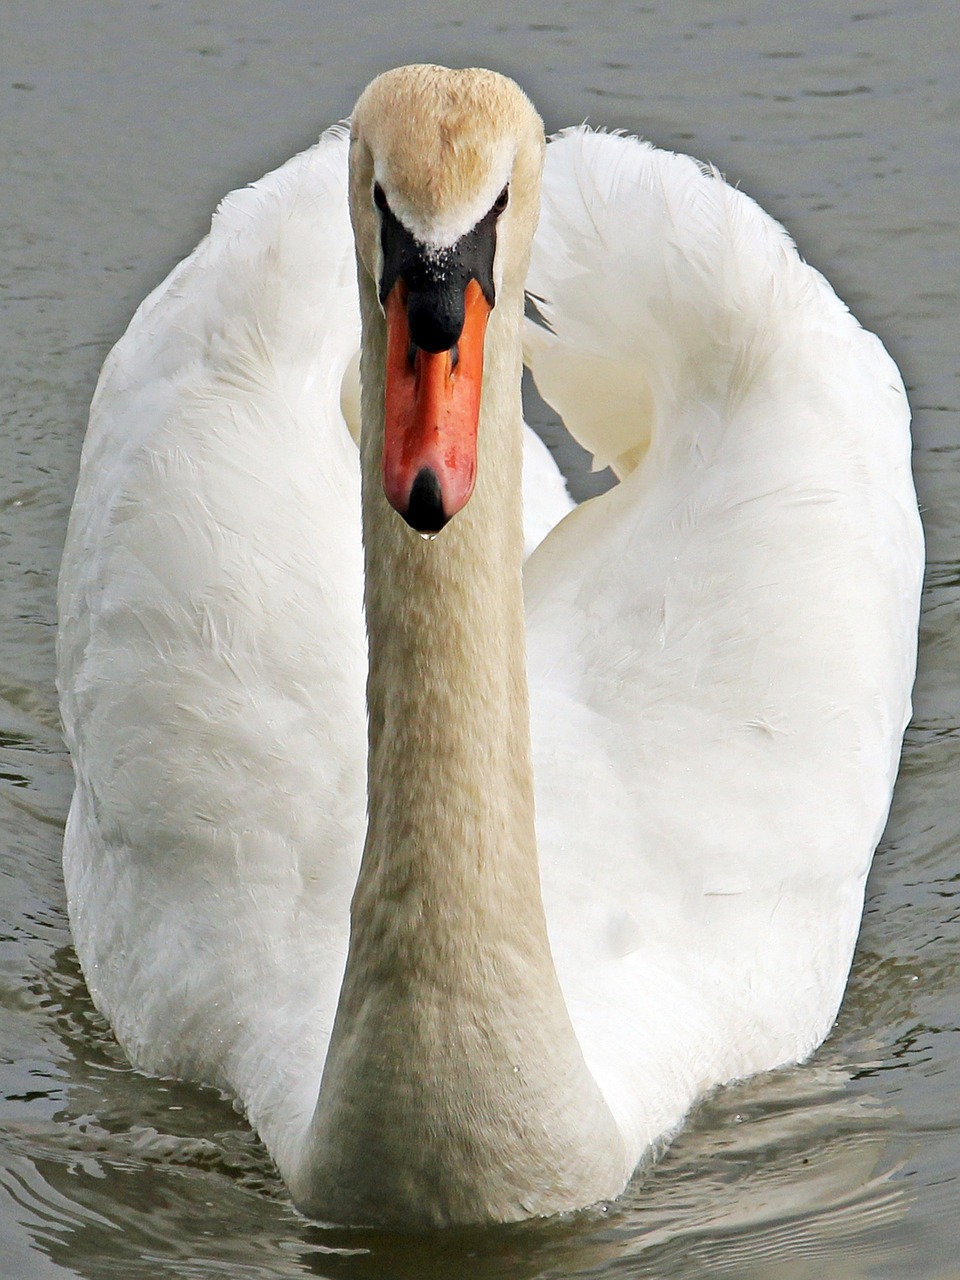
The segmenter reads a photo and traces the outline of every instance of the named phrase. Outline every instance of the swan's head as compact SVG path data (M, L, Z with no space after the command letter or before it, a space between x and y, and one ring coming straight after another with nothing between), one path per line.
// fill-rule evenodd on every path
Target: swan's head
M383 482L387 498L408 523L421 532L436 532L467 502L474 486L485 333L488 318L500 297L520 298L539 210L539 185L544 143L542 121L519 87L501 75L481 69L451 70L436 66L411 66L389 71L371 83L358 101L351 120L350 203L359 262L373 282L386 318L387 336Z

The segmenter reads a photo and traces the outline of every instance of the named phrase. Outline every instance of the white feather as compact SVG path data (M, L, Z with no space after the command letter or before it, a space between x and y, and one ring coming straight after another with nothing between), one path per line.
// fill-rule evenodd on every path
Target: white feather
M623 483L562 519L527 563L529 669L543 891L556 964L580 1043L636 1161L711 1085L808 1055L832 1025L849 967L870 859L884 825L910 702L922 547L909 464L908 409L897 369L754 202L692 162L623 137L573 130L548 146L542 217L528 282L546 324L528 329L528 358L541 391L599 463L615 465ZM77 783L65 840L65 872L77 948L92 993L134 1061L148 1069L212 1081L240 1097L282 1169L302 1142L315 1102L346 953L349 905L365 831L365 667L355 386L359 325L342 130L331 130L318 145L220 206L208 238L143 305L106 363L94 403L60 581L60 692ZM527 439L526 497L530 551L571 505L543 446Z

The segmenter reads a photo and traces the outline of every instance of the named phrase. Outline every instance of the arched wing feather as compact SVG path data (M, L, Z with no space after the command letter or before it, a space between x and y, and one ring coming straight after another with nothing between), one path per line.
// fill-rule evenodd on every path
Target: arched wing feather
M360 341L354 254L346 200L346 136L336 128L311 150L223 202L202 245L146 300L106 363L94 403L60 583L60 688L77 785L66 834L65 870L81 958L91 991L134 1060L146 1068L219 1082L249 1101L253 1119L278 1147L270 1116L283 1097L300 1088L304 1117L313 1107L345 955L350 901L365 825L365 676L358 454L341 410L341 382ZM232 965L239 944L246 963Z
M876 339L861 329L818 274L801 262L784 230L714 173L630 138L573 130L548 145L542 215L527 283L546 325L530 325L526 352L539 389L585 446L624 477L615 489L575 510L537 549L526 568L532 721L544 890L557 964L582 1045L636 1152L675 1124L704 1086L805 1056L827 1032L841 995L857 931L866 871L884 823L909 706L921 557L919 524L909 465L909 414L899 374Z

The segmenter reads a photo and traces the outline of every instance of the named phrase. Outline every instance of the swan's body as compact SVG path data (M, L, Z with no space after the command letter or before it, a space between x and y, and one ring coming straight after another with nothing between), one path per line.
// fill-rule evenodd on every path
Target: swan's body
M77 782L65 840L65 870L76 944L91 991L133 1060L147 1069L213 1082L241 1098L301 1206L340 1222L512 1219L616 1196L645 1151L712 1085L807 1056L831 1028L847 977L870 859L884 824L910 705L921 559L904 392L894 365L756 205L689 161L624 138L573 131L548 147L542 216L526 284L553 330L528 326L526 351L541 388L600 462L617 464L621 485L563 519L524 566L530 748L521 607L519 356L524 247L536 221L535 172L527 201L516 170L497 249L497 300L487 330L476 493L434 542L422 542L388 506L378 483L383 420L383 320L369 263L377 235L366 164L390 154L375 93L355 115L354 205L364 318L363 401L372 772L366 789L364 578L355 378L361 327L347 199L346 138L338 131L222 206L207 241L146 301L106 364L94 403L61 578L60 687ZM527 442L528 548L570 505L537 445ZM454 237L472 224L468 200L404 208L403 174L388 194L423 239L447 217ZM534 113L494 76L475 89L502 100L521 169L538 147ZM397 94L417 92L429 70L393 74Z

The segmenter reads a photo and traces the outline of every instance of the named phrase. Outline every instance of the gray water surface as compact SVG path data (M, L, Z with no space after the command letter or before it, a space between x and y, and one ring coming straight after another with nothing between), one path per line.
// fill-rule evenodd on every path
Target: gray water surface
M511 1277L960 1277L960 648L960 423L958 279L960 252L960 16L946 0L730 0L456 3L163 0L4 0L0 12L0 361L3 395L0 461L0 1278L14 1280L186 1277ZM915 413L916 469L930 549L916 708L890 822L870 881L862 937L837 1028L811 1063L722 1091L701 1106L664 1157L606 1215L418 1239L322 1230L296 1214L263 1149L235 1111L214 1092L144 1077L129 1068L88 998L70 944L58 856L71 779L59 735L53 680L54 585L87 409L100 363L140 299L202 235L217 199L311 143L323 126L347 114L363 84L384 67L413 59L489 65L518 77L553 128L588 118L709 159L780 219L867 326L879 332L903 368ZM563 453L581 495L591 484L574 452Z

